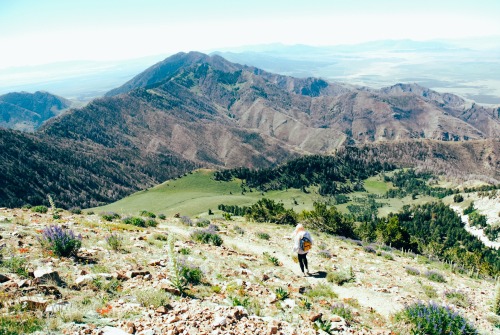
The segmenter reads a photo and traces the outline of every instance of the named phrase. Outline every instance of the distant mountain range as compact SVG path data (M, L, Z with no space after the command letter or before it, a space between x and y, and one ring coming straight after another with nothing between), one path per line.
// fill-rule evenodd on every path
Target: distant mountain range
M484 104L500 105L500 39L415 41L411 40L383 40L351 45L323 46L293 45L276 44L249 46L213 52L232 62L255 66L268 71L298 77L319 77L332 82L343 82L363 86L379 88L399 82L408 83L416 83L440 92L451 92Z
M370 153L384 160L406 165L419 166L459 175L472 173L492 178L500 178L500 109L482 107L451 94L443 94L415 85L400 84L381 89L359 88L343 84L334 84L315 78L296 78L270 73L254 67L232 63L219 56L192 52L176 54L144 71L123 85L109 92L106 97L94 100L84 107L70 110L59 117L51 119L32 135L5 130L0 132L0 149L7 154L0 164L0 173L8 177L0 181L0 206L42 202L50 192L62 206L93 206L118 199L136 190L151 186L200 166L217 167L267 167L304 154L332 154L340 147L352 145L368 147Z
M258 67L269 72L301 78L316 77L332 82L339 82L375 88L389 86L399 82L406 83L416 83L440 92L450 92L483 104L500 105L500 39L496 37L464 40L437 40L425 41L403 40L385 40L349 45L317 46L272 44L266 45L255 45L210 51L212 55L217 54L234 63ZM32 91L42 90L52 92L75 101L87 102L94 98L99 97L130 79L146 68L162 60L169 55L165 54L134 59L114 61L75 61L15 68L0 69L0 94L16 91Z
M34 93L20 92L9 93L0 96L0 127L25 131L33 131L39 127L45 121L60 114L71 106L72 102L64 98L45 92L38 91Z

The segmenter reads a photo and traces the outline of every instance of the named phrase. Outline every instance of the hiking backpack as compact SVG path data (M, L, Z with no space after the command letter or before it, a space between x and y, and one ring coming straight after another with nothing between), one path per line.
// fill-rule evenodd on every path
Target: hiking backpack
M305 236L303 236L300 241L300 249L305 252L307 252L311 249L312 245L312 241L310 239Z

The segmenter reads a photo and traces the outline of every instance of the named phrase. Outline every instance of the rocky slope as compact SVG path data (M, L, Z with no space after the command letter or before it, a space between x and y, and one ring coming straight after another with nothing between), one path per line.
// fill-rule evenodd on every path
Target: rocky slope
M65 110L71 107L72 103L68 100L50 93L38 91L34 93L20 92L9 93L0 96L0 127L25 131L32 132L41 126L41 124L47 120L60 114Z
M240 219L229 221L211 217L211 223L219 227L223 245L217 246L195 243L189 233L196 231L199 220L184 218L157 219L158 227L143 228L106 221L95 215L77 215L60 211L60 218L54 220L52 213L42 214L24 210L2 208L0 212L0 243L2 247L0 286L2 318L15 317L21 321L33 314L43 321L39 334L235 334L325 334L313 326L329 320L332 334L394 334L398 331L405 335L405 326L392 317L412 302L432 300L449 305L475 325L484 334L494 334L499 319L491 313L494 291L494 281L472 278L447 265L411 254L376 245L364 246L360 241L352 241L313 232L316 243L309 256L311 276L303 278L297 264L292 261L290 252L291 242L289 236L294 227L250 223ZM52 224L60 225L82 235L83 243L77 258L59 258L43 250L37 239L45 228ZM202 270L201 284L190 286L185 297L180 297L172 284L174 277L171 264L174 259L185 266ZM443 275L445 282L435 282L425 275L426 271L434 271ZM115 251L106 240L112 233L122 244ZM341 286L328 278L347 274L350 279ZM167 235L176 237L174 248L170 253ZM266 232L270 239L262 239ZM281 298L284 291L289 297Z

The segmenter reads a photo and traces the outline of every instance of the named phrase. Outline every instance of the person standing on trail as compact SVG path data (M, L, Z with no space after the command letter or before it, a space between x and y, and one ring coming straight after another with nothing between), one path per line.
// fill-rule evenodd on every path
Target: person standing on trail
M301 271L305 277L310 275L308 267L307 254L311 248L313 243L312 237L309 232L305 230L304 226L302 224L298 224L296 227L294 232L292 236L293 244L293 252L296 252L298 255L298 259Z

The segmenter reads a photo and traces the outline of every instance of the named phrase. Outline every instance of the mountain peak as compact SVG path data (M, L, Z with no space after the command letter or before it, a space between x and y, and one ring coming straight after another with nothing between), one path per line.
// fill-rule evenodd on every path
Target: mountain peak
M397 83L397 84L387 87L382 88L381 91L386 94L393 94L410 93L445 105L456 107L463 105L467 102L464 99L456 95L449 93L441 93L419 85L415 83Z
M433 91L416 83L397 83L391 86L382 88L381 90L387 93L414 93L418 94L423 91Z
M142 88L156 84L167 79L182 69L190 67L195 64L203 63L207 63L223 71L234 71L240 69L241 66L232 63L217 55L211 56L196 51L192 51L187 53L183 52L177 53L150 67L127 82L123 85L106 93L106 96L114 96L123 93L125 93L137 88Z

